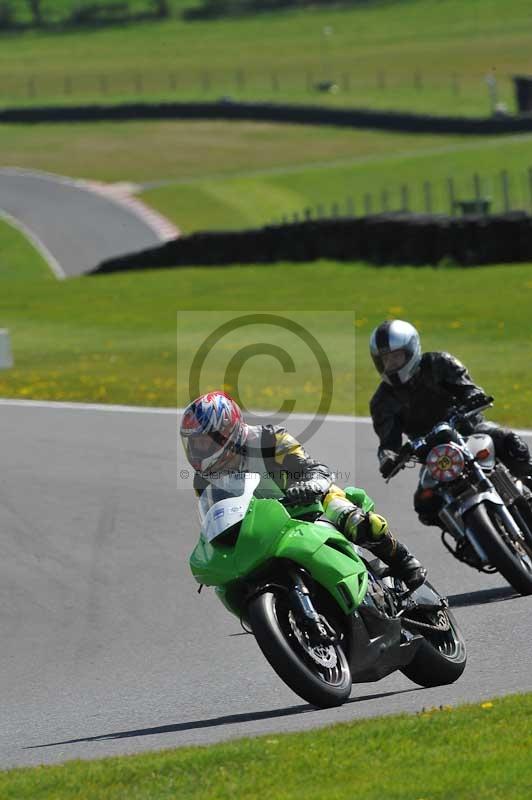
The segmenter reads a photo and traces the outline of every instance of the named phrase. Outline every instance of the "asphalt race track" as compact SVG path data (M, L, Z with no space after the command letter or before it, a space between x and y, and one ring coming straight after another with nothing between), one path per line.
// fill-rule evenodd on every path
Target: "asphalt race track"
M172 413L43 407L6 402L0 406L1 475L0 486L0 767L47 763L218 741L229 738L303 729L375 715L478 700L500 694L531 690L530 599L516 597L500 577L480 575L455 561L442 547L437 534L417 524L410 504L416 471L405 472L387 488L376 472L374 435L369 424L330 420L323 425L308 450L342 470L352 471L354 437L357 445L355 482L368 488L395 529L429 567L431 581L449 596L468 641L469 666L455 685L427 690L418 688L401 675L393 675L378 683L353 686L351 701L338 710L316 711L307 706L278 679L253 641L206 588L199 597L186 563L197 538L195 503L189 481L177 475L186 466L179 450L176 470L176 416Z
M58 277L67 277L79 275L90 270L106 259L155 246L167 238L164 220L135 201L118 202L113 195L90 189L90 184L44 173L5 168L0 170L0 210L6 213L32 240Z

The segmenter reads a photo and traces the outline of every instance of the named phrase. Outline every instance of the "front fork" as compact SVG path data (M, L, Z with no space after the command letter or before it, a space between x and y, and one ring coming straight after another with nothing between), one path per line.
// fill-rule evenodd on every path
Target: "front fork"
M294 569L289 574L293 585L289 592L289 603L296 620L307 635L312 645L324 644L328 645L338 641L338 637L325 618L317 612L313 604L309 590L301 573Z
M447 505L440 511L439 516L446 529L458 541L467 540L474 550L483 565L487 565L489 561L481 543L469 528L464 524L463 517L466 512L483 502L490 503L499 507L499 511L511 531L520 536L519 528L504 502L489 479L482 473L481 468L476 466L476 475L479 485L474 495L464 498L455 498L445 493L444 498Z

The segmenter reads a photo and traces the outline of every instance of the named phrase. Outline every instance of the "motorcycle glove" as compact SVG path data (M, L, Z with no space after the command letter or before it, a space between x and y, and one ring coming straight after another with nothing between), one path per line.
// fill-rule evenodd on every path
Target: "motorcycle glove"
M383 478L387 479L397 464L398 459L398 455L396 452L389 450L383 450L379 455L379 469L381 474Z
M463 403L462 408L465 411L474 409L486 405L491 402L492 398L488 397L484 392L480 390L475 391L470 393L467 397Z
M324 486L322 481L315 480L297 482L286 489L285 494L286 498L291 502L304 504L314 502L318 499L321 499L327 490Z

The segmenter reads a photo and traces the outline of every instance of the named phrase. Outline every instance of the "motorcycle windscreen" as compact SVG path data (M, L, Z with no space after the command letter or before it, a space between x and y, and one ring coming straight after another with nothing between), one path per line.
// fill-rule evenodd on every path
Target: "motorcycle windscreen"
M204 538L210 542L244 519L252 499L254 492L260 481L260 475L256 473L235 473L226 474L216 479L216 485L212 484L205 489L199 500L199 512L201 524L201 532Z

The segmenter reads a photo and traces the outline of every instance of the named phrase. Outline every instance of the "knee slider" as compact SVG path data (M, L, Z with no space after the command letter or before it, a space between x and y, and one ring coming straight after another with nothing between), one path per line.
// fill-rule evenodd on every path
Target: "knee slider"
M380 515L370 512L368 514L357 508L345 514L340 525L340 529L351 541L355 541L360 544L379 542L388 532L388 524L385 518Z
M388 524L385 518L378 514L374 513L369 513L368 518L370 536L375 541L380 540L388 531Z

